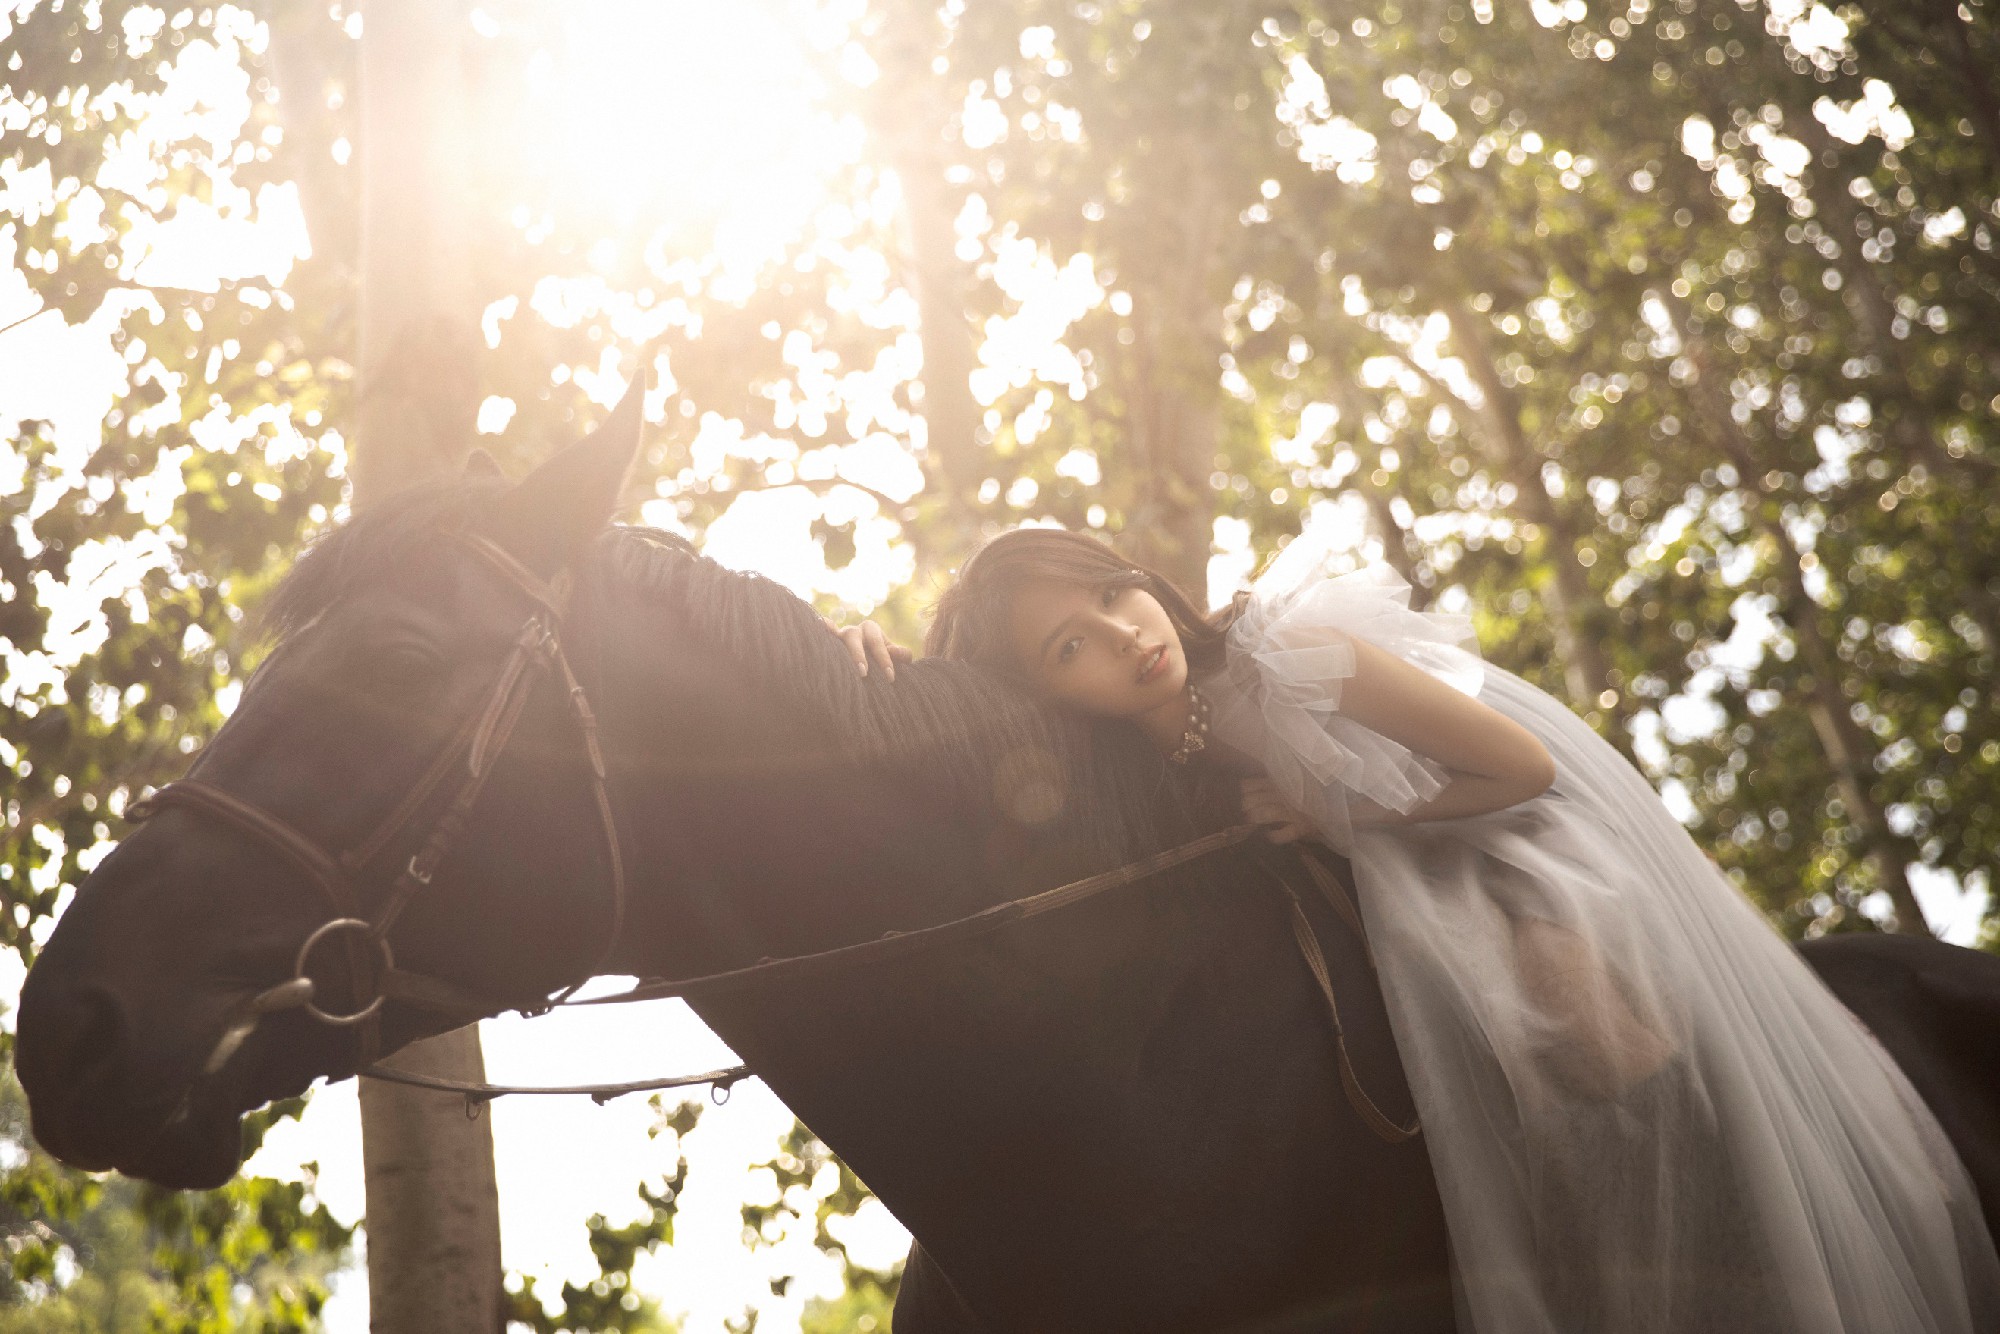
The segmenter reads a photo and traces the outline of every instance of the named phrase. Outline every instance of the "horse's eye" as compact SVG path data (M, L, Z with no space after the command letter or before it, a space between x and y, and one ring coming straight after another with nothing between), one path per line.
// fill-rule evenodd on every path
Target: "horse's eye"
M361 675L379 684L409 688L427 684L437 675L441 660L425 647L408 642L378 647L365 651L357 664Z

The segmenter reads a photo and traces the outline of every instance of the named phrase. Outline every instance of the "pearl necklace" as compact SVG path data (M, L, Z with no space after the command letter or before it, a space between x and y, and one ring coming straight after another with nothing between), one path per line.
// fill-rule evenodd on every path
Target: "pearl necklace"
M1206 749L1207 738L1210 730L1210 708L1205 698L1190 684L1189 689L1189 713L1179 747L1166 757L1170 762L1181 765L1187 764L1193 755Z

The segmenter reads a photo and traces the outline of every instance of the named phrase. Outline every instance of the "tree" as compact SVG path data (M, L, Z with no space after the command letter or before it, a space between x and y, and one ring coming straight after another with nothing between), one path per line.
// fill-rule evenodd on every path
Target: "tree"
M367 5L358 71L361 214L358 236L358 369L353 507L363 509L400 489L453 476L472 444L478 400L477 295L465 238L479 230L462 150L471 129L466 73L473 34L455 7L430 0L375 0ZM461 1099L433 1091L364 1078L360 1094L368 1199L371 1326L378 1334L487 1333L502 1324L500 1232L490 1119L467 1116ZM393 1058L399 1070L475 1083L485 1078L477 1025L413 1044Z

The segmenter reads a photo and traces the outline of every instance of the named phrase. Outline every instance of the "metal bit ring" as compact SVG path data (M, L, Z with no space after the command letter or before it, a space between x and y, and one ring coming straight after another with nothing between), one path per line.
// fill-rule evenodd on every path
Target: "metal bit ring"
M395 967L393 955L386 938L372 936L373 924L358 918L344 917L330 920L314 930L300 947L295 960L294 978L307 978L306 965L313 950L328 936L340 930L357 930L368 933L380 956L385 975ZM344 1015L327 1012L308 998L301 1007L309 1014L324 1023L335 1026L349 1026L371 1018L380 1010L386 999L386 993L380 991L359 1011ZM360 978L355 979L358 988Z

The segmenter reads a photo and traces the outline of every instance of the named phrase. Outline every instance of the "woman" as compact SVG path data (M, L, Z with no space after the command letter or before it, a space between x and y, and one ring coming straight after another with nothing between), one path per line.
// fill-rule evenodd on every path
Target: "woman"
M1350 858L1386 1001L1448 1217L1463 1326L1480 1334L1731 1331L1964 1334L2000 1329L2000 1267L1972 1185L1949 1143L1894 1063L1707 859L1634 768L1556 700L1474 655L1468 621L1408 610L1408 586L1385 569L1327 578L1325 547L1310 530L1230 610L1211 620L1171 583L1082 534L1035 529L1005 533L980 550L941 601L925 645L931 654L986 663L1062 705L1139 726L1171 763L1199 762L1213 740L1263 771L1244 782L1244 811L1279 839L1319 836ZM839 631L863 672L908 658L869 623Z

